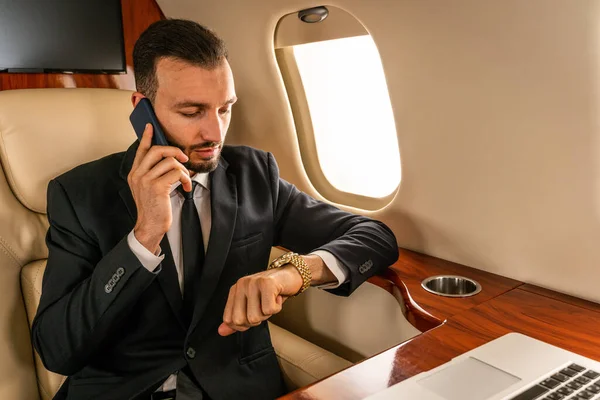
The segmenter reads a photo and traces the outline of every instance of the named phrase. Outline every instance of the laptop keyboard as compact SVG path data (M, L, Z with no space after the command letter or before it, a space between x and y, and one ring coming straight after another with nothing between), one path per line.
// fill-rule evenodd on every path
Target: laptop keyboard
M600 373L586 368L576 364L572 364L556 373L550 377L539 382L534 386L522 393L509 400L595 400L600 399Z

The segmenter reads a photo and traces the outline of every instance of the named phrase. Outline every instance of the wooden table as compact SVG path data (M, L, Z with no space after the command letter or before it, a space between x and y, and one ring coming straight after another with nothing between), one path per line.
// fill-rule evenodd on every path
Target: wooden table
M389 289L392 284L401 289L413 324L429 327L424 333L308 387L302 388L280 398L285 400L348 399L361 399L417 374L434 368L465 352L512 331L519 332L596 360L600 361L600 305L467 267L411 252L404 251L399 260L384 276L373 280L378 284ZM473 278L482 284L483 289L480 294L469 298L456 299L437 296L424 291L419 285L422 279L439 273L462 275Z

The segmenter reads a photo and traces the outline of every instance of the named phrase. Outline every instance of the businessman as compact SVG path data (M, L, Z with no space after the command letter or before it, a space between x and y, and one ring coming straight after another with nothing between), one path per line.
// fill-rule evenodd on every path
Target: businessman
M187 20L162 20L151 25L134 45L134 67L137 91L132 97L133 107L144 97L150 99L170 146L151 146L153 128L148 124L141 140L136 140L129 149L77 167L51 181L48 187L48 261L43 280L41 301L32 328L33 343L47 369L68 376L55 399L180 399L274 399L284 393L283 381L265 320L281 310L287 298L301 294L310 285L348 297L360 284L395 261L398 253L394 234L383 224L313 199L279 177L277 164L272 154L248 147L223 145L237 96L224 42L208 29ZM271 246L281 246L290 250L267 268Z

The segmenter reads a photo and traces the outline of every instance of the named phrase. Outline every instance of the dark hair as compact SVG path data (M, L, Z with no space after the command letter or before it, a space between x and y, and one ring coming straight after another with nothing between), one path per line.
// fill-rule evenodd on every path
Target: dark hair
M154 101L158 87L156 75L156 64L160 58L172 57L209 70L218 67L228 55L224 41L209 29L193 21L178 19L164 19L151 24L141 35L135 44L133 53L134 73L137 91Z

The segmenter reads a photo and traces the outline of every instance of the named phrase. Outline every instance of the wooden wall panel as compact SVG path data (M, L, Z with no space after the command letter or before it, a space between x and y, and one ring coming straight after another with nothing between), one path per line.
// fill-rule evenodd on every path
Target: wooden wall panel
M62 74L58 73L42 74L12 73L0 73L0 90L35 88L113 88L135 90L135 82L133 74L133 66L132 55L135 42L143 31L152 23L165 17L155 0L122 0L123 23L127 70L127 74Z

